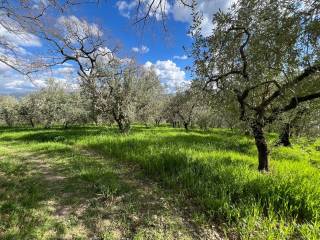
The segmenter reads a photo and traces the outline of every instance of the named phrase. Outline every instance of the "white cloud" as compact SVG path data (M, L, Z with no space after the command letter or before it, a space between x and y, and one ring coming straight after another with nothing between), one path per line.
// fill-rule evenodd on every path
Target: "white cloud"
M191 11L192 10L188 7L183 6L180 2L176 1L172 9L172 13L174 20L184 22L188 22L189 24L192 20Z
M73 15L69 16L62 16L57 19L57 24L56 26L61 30L65 32L65 34L68 34L68 38L72 41L72 40L76 41L75 37L77 36L84 37L89 34L93 36L102 36L103 34L98 25L93 23L88 23L87 21L83 20L80 19Z
M6 74L0 74L0 94L23 94L32 91L36 90L39 86L43 86L44 80L39 79L35 79L31 81L22 75L17 73L13 71L11 71Z
M13 89L21 88L19 87L25 83L25 81L21 80L14 80L9 82L8 82L4 84L4 88Z
M143 45L140 47L133 47L131 50L134 52L142 54L148 53L150 50L147 46Z
M162 61L159 60L155 63L148 61L144 64L145 69L146 68L153 68L156 73L160 79L161 83L167 88L167 91L172 92L176 91L177 89L185 87L187 85L189 85L189 81L186 80L185 72L172 61L170 60Z
M7 31L9 30L1 25L0 26L0 36L1 42L5 42L9 44L14 47L22 46L23 47L39 47L41 46L41 42L39 38L34 35L23 31L17 30L17 32L16 33L12 31ZM2 20L1 17L0 20Z
M139 52L140 49L137 47L133 47L131 50L134 52Z
M137 2L135 1L130 2L132 3L128 3L125 1L118 1L116 4L117 7L121 15L127 18L130 18L131 11L137 6Z
M138 14L138 18L146 14L151 3L153 3L149 16L154 17L159 21L163 19L162 13L172 15L174 20L191 24L192 22L191 9L185 6L178 0L174 1L174 4L171 6L167 0L162 0L160 8L158 5L160 0L140 0L141 4L140 9L141 10ZM196 0L197 4L197 10L202 13L203 19L201 26L203 36L207 36L211 34L213 29L212 18L214 13L216 13L219 9L224 10L230 7L232 3L237 0ZM137 14L136 10L137 10L139 0L126 1L122 0L121 1L117 1L116 5L121 15L125 17L129 18L135 14ZM189 5L193 2L190 0L185 0Z
M201 25L202 33L205 37L211 34L213 29L212 18L214 13L216 13L219 9L224 10L225 10L230 7L233 2L235 2L235 0L197 0L197 7L198 11L202 13L203 20ZM192 19L191 12L190 8L183 5L179 1L175 1L175 4L173 5L171 13L172 13L173 17L176 21L186 22L190 24L192 23Z
M21 92L33 90L40 88L45 86L45 80L43 79L36 79L32 81L25 79L21 79L17 78L17 80L15 80L8 82L4 84L4 88L8 90L7 91L17 92Z
M72 74L74 72L74 68L72 67L62 67L60 68L59 68L56 70L55 71L56 74Z
M0 12L0 58L3 60L15 62L9 59L12 58L17 59L17 57L21 57L31 53L27 51L29 47L41 47L42 45L40 39L36 36L28 32L24 29L21 26L11 19L7 17L8 16L1 11Z
M172 58L174 59L180 60L184 60L188 59L188 56L187 55L177 56L177 55Z
M9 18L7 16L4 12L0 11L0 69L0 84L7 81L7 79L11 77L13 73L13 68L8 66L12 66L23 71L28 65L30 61L33 54L30 50L31 47L41 47L42 43L38 37L28 32L24 29L16 22Z
M10 70L12 69L7 65L1 62L0 63L0 74Z
M145 16L147 14L151 17L155 17L157 21L159 21L163 19L163 14L166 15L170 12L171 8L171 6L168 2L167 0L133 0L128 2L128 1L121 0L116 2L116 5L121 15L125 17L129 18L133 15L137 15L138 19Z
M78 84L73 80L76 79L75 70L71 64L63 64L52 69L33 74L30 79L18 73L11 69L2 69L0 64L0 94L25 94L29 92L37 90L45 86L48 79L52 78L65 84L71 89L75 89Z

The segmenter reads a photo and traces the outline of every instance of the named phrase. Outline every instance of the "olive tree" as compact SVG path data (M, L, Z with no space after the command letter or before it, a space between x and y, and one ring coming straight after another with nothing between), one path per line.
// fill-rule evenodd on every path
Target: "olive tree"
M319 82L320 61L319 34L319 15L320 3L315 1L282 0L278 1L270 0L265 1L259 0L252 1L240 0L225 12L221 11L214 15L213 21L215 28L213 34L206 38L201 37L197 24L202 20L194 13L195 22L193 32L196 40L194 46L194 53L196 60L196 71L204 83L206 88L215 93L219 91L231 92L238 103L240 115L240 119L249 125L254 136L258 154L259 163L258 170L263 171L269 171L268 148L264 131L265 127L273 122L284 113L294 109L300 104L320 97Z
M173 103L174 101L175 95L173 94L168 94L167 97L166 101L164 104L163 111L162 109L161 115L165 120L167 122L171 124L173 128L177 127L177 124L181 125L180 124L180 120L176 112L176 108Z
M178 119L183 125L183 126L187 132L188 131L191 123L195 118L195 113L196 107L200 105L200 100L199 95L198 95L196 90L192 88L189 88L189 89L175 93L175 95L171 98L169 103L167 107L167 111L170 112L173 119L176 120Z
M43 124L45 128L50 128L54 123L58 122L61 115L62 108L65 97L65 86L61 83L57 81L54 79L48 79L47 84L47 85L37 92L38 110L40 116L40 120L42 124Z
M310 106L307 107L307 114L304 114L302 118L300 118L298 124L298 128L295 129L295 134L299 136L303 134L309 136L320 136L320 103L319 99Z
M155 107L153 118L154 118L155 126L160 126L160 123L167 120L166 111L166 107L168 104L170 98L168 94L164 93L165 94L161 94L160 98L157 99L157 104L153 107Z
M15 123L17 120L18 102L16 98L12 96L0 96L0 119L4 121L9 127L13 127Z
M49 46L55 57L51 65L63 64L67 62L74 64L78 72L80 86L90 102L91 106L91 116L93 121L97 123L97 119L99 112L98 106L99 92L99 86L97 82L98 78L104 78L99 75L106 72L100 70L114 60L114 52L118 49L116 47L112 50L106 47L106 42L104 34L100 27L95 24L91 24L74 16L70 16L68 17L60 17L54 27L46 29L42 29L42 38L51 43Z
M277 120L276 124L280 126L276 127L279 132L279 137L277 145L281 145L287 147L291 146L291 142L290 140L292 136L299 136L304 135L308 136L313 135L317 135L319 132L319 107L320 99L312 102L306 102L300 105L296 108L284 114Z
M106 116L111 115L117 124L120 131L124 133L129 131L132 122L136 120L146 123L156 114L156 106L159 96L161 96L163 89L158 78L152 69L146 69L137 65L135 61L131 59L112 58L114 59L106 64L100 64L98 70L98 76L96 80L97 85L98 107L101 112Z
M137 91L136 100L137 101L136 106L136 120L145 124L146 125L151 122L155 121L157 126L161 122L161 112L163 107L164 97L164 88L161 84L159 77L155 73L154 69L150 69L140 68L140 74L136 87Z
M98 109L105 115L111 115L118 126L120 132L124 133L130 130L131 123L134 119L135 107L133 99L135 95L135 86L137 81L136 74L137 69L135 63L130 60L125 60L114 58L112 62L105 64L100 65L98 69L98 77L94 80L97 84L96 91L98 98Z
M62 123L65 128L67 128L71 125L77 125L84 124L88 122L89 122L90 110L89 111L90 105L85 98L81 95L79 91L65 91L63 95L62 94L63 99L59 100L61 101L61 108L60 108L58 113L57 120Z
M304 119L304 115L308 114L308 110L306 106L302 105L301 105L297 107L297 108L287 112L284 115L283 113L281 117L279 120L280 129L279 130L279 138L277 144L276 143L277 146L282 145L286 147L291 146L291 142L290 139L293 134L293 131L298 129L301 128L300 123L301 120Z
M40 115L39 116L40 99L38 94L36 93L30 93L22 98L19 102L19 106L18 110L20 119L24 122L27 122L31 127L35 127L36 123L40 122L39 121Z

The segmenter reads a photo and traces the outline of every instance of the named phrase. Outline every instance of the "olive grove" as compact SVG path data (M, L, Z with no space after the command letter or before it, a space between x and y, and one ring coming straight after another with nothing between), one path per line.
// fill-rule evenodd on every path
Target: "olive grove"
M155 69L139 64L137 59L122 52L121 46L98 25L74 16L62 15L72 6L83 1L51 1L47 4L42 3L36 8L32 7L33 0L14 4L9 1L1 2L0 19L0 28L22 37L31 34L46 42L48 50L47 55L36 58L26 59L17 46L10 44L10 38L1 38L0 43L0 62L27 76L32 80L31 72L47 69L55 71L55 67L70 64L76 72L72 77L77 81L77 88L73 89L56 79L48 79L45 86L18 99L11 96L0 96L0 117L2 122L9 126L28 124L33 127L39 125L48 128L56 124L65 126L92 123L97 124L116 123L120 132L127 133L133 123L158 126L162 123L170 124L174 127L182 127L187 131L194 127L208 130L215 127L222 128L239 129L254 138L258 154L258 170L269 171L269 151L266 135L270 130L280 133L276 145L291 146L290 139L292 135L317 134L319 130L320 66L319 58L320 52L320 4L316 1L281 0L255 1L238 0L229 9L215 13L212 20L214 28L211 35L203 37L201 29L203 18L197 7L197 1L175 1L192 10L193 23L189 32L194 41L189 52L194 64L188 68L192 71L192 79L189 85L174 92L167 92ZM153 17L158 17L164 20L167 14L165 1L137 1L136 22L144 22Z

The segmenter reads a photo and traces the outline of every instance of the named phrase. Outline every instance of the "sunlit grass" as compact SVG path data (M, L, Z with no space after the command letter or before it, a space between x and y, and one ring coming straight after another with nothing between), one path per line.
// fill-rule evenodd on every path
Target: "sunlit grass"
M63 152L75 147L92 149L101 154L120 161L133 162L140 165L147 176L158 181L166 188L173 189L187 198L197 207L198 217L204 212L207 220L212 220L221 226L228 235L237 235L244 239L286 239L291 238L320 239L320 153L319 148L320 140L312 141L305 138L293 140L293 148L274 147L275 134L269 136L271 151L271 173L258 173L257 168L257 155L253 139L238 132L224 129L214 129L208 132L194 131L186 133L181 129L175 129L164 127L146 129L137 125L129 135L121 135L113 128L97 127L79 128L67 130L54 129L50 130L25 130L14 132L3 131L0 137L0 141L22 142L34 151ZM9 172L21 168L13 163L8 165L7 161L2 161L1 169Z

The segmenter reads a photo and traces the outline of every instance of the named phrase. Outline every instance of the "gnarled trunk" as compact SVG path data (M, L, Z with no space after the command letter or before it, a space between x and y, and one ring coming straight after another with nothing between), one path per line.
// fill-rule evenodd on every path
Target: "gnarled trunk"
M118 127L120 131L121 132L122 132L124 128L122 121L118 119L116 119L117 125L118 123Z
M12 120L12 118L11 120L9 114L5 113L4 116L5 121L8 126L9 127L13 127L14 123Z
M95 91L96 87L95 82L94 84L93 82L94 86L92 86L91 105L91 111L90 116L91 114L91 118L96 126L97 125L99 124L98 117L98 97Z
M187 133L189 130L189 123L188 122L184 122L183 124L186 131Z
M286 146L286 147L291 146L290 139L289 139L291 135L291 127L290 123L285 123L284 128L283 126L282 131L280 135L279 140L277 144L277 145L281 145Z
M128 119L127 120L123 114L121 114L117 115L115 111L113 111L113 115L114 119L117 123L119 130L121 133L125 133L129 132L130 128L130 121Z
M291 145L290 138L292 135L292 130L295 129L298 131L301 129L298 124L302 117L308 112L307 108L305 108L303 107L297 111L293 119L292 119L284 124L283 128L281 130L280 137L279 135L279 140L277 143L277 145L282 145L286 147L292 146Z
M253 134L255 139L255 143L258 151L258 159L259 163L258 170L261 171L269 171L268 153L268 149L266 141L264 134L263 128L262 124L258 123L256 123L252 125Z
M99 122L98 121L97 115L94 115L93 120L95 125L97 126Z
M118 125L119 130L121 133L125 133L129 132L130 128L130 122L125 120L125 119L120 118L122 119L117 119L116 121Z

